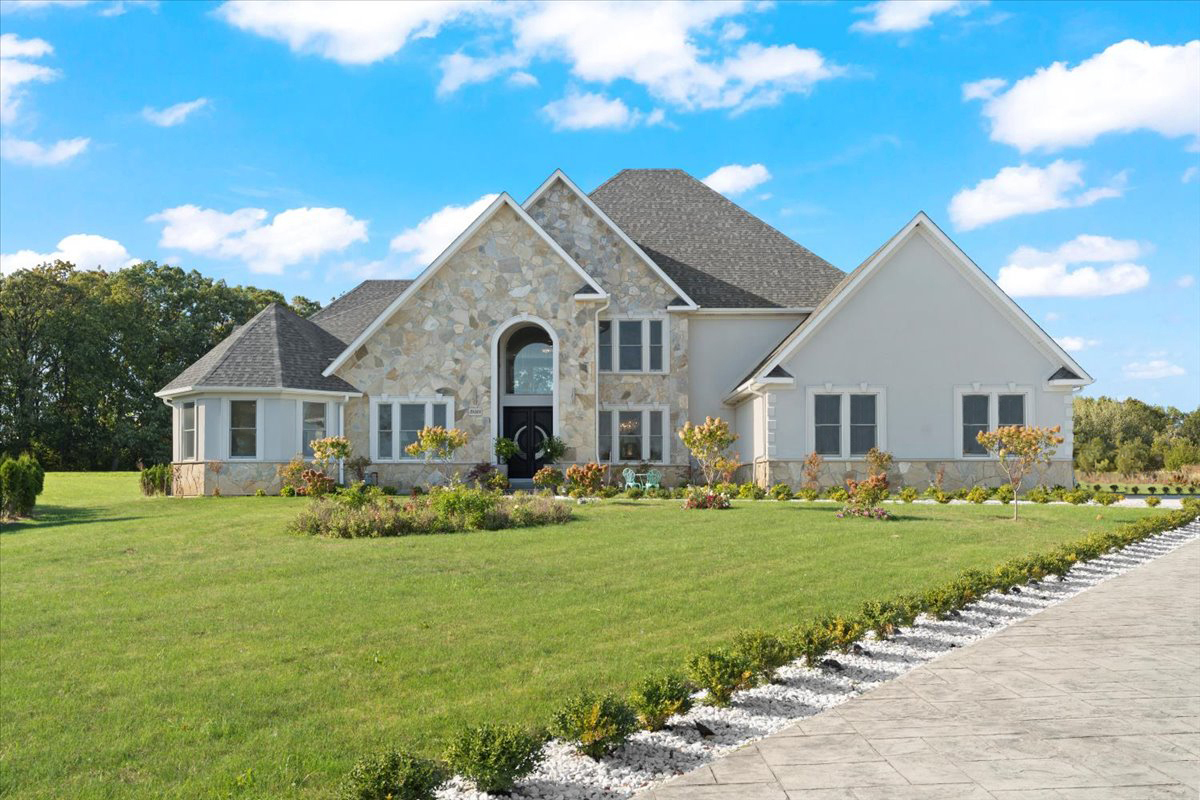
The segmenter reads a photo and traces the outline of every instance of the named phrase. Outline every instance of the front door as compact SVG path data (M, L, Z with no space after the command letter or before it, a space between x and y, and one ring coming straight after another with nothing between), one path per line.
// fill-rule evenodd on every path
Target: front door
M551 436L553 428L552 409L548 407L505 407L504 412L503 435L515 442L520 452L508 461L508 475L510 479L529 479L543 464L541 454L545 440Z

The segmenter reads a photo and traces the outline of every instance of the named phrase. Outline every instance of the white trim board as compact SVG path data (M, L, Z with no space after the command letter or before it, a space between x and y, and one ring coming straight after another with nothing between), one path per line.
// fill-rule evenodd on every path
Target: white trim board
M527 210L558 180L575 193L600 220L618 234L622 241L670 288L688 305L675 307L687 311L700 308L691 297L675 282L585 193L560 169L556 169L529 197L522 205Z
M604 289L547 234L507 192L503 192L396 298L326 367L322 374L329 377L350 358L352 354L375 334L382 325L470 240L475 233L503 207L509 207L573 270L594 290L595 296L588 299L600 299L608 296Z
M923 212L919 213L868 260L852 274L851 279L812 316L804 321L775 348L777 352L749 379L734 389L727 398L742 392L746 387L757 383L774 368L779 366L814 335L835 312L851 298L872 275L913 235L919 232L947 257L948 262L955 267L1021 331L1043 353L1081 376L1082 386L1095 381L1082 367L1004 292Z

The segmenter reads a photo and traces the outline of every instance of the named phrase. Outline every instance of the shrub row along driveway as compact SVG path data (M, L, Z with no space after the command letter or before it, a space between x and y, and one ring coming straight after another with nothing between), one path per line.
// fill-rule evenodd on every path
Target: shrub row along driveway
M888 684L643 795L641 800L783 800L795 797L835 800L973 798L1122 800L1196 798L1200 784L1200 541L1194 541L1167 555L1087 591L989 638L909 673Z
M926 589L960 574L1156 513L1143 509L1030 505L1016 525L999 506L896 506L896 522L834 519L837 505L738 501L729 512L682 511L679 501L612 501L576 507L577 520L565 525L508 531L364 540L330 540L286 534L285 527L308 502L300 498L140 498L133 474L50 474L34 522L5 527L0 550L0 795L16 798L326 797L358 757L390 744L437 756L457 726L483 722L546 723L554 709L581 687L622 693L652 670L679 667L690 654L727 643L742 628L784 629L819 613L855 612L863 602Z

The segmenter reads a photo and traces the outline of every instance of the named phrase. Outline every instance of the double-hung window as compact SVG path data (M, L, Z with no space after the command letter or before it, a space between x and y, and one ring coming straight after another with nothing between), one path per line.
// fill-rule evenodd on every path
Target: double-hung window
M998 389L972 387L958 390L958 427L961 437L961 455L971 457L987 456L987 450L977 441L977 435L1000 427L1025 426L1028 413L1029 391L1012 388Z
M253 459L257 457L257 400L233 400L229 402L230 420L229 454L231 458L242 458Z
M665 372L667 363L666 344L666 322L662 319L619 319L615 320L601 320L599 324L598 359L600 372Z
M184 402L181 409L181 460L194 460L196 456L196 402Z
M314 455L312 447L312 441L326 437L326 403L304 401L301 406L302 414L302 444L304 456L310 458Z
M863 458L873 447L883 447L883 389L841 389L833 387L825 389L811 389L809 406L811 420L810 439L812 451L823 456L838 458Z
M376 402L372 422L375 456L373 460L380 461L402 460L412 458L405 451L407 447L417 441L419 432L426 427L447 427L448 420L452 419L449 399L396 399Z
M667 439L665 432L668 426L668 409L657 408L606 408L599 411L599 444L598 461L602 463L638 463L642 462L663 463L667 460Z

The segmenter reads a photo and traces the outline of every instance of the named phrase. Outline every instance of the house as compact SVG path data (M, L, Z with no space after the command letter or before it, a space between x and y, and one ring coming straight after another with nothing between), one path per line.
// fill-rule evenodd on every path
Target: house
M1072 394L1093 379L921 212L848 275L679 169L622 170L588 195L557 170L522 204L503 193L414 280L367 280L306 320L275 304L264 309L156 394L173 408L176 494L235 494L278 489L277 468L324 435L345 434L383 484L405 488L447 477L404 452L423 426L463 428L471 437L450 470L492 460L495 437L511 437L523 452L507 464L511 479L527 478L539 467L540 440L556 434L567 444L566 462L658 465L668 485L688 479L689 457L675 434L685 421L717 416L730 420L740 437L741 479L801 485L803 460L814 451L824 456L822 482L828 486L865 472L864 455L873 445L895 454L894 481L923 488L942 470L946 489L1000 481L997 463L975 444L975 432L1009 424L1062 425L1066 441L1039 478L1046 483L1072 484Z

